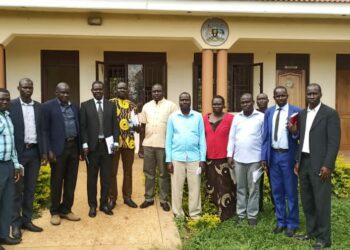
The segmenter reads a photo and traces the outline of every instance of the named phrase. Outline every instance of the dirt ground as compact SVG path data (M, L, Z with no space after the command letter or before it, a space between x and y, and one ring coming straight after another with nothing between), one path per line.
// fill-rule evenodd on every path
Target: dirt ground
M44 231L40 233L35 233L23 231L22 243L15 246L5 246L6 249L179 249L181 246L181 241L171 212L164 212L160 206L157 200L154 206L143 209L138 208L134 209L127 207L123 202L120 194L113 216L108 216L98 210L96 218L90 218L88 215L89 208L87 203L86 170L85 164L81 162L80 166L74 204L72 211L81 217L81 221L77 222L73 222L62 219L60 226L54 226L50 224L50 214L48 210L43 211L41 218L34 220L34 223L44 228ZM143 160L138 158L135 154L135 161L133 171L133 199L138 205L142 203L144 199L144 178L142 170ZM118 179L119 190L121 191L122 177L122 168L119 168Z

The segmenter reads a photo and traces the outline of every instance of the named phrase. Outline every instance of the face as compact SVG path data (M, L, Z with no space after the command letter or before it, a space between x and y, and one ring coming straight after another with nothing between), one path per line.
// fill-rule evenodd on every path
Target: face
M60 83L57 85L56 92L56 96L62 103L67 104L69 101L70 88L69 88L68 84L64 83Z
M96 84L93 84L91 91L93 95L96 100L101 100L103 96L104 91L103 88L103 84L99 83L94 83Z
M267 95L265 94L259 94L257 97L257 105L259 109L266 109L269 101Z
M152 88L152 99L155 101L159 101L163 99L163 91L161 85L154 85Z
M246 114L248 114L252 112L254 108L254 103L253 99L251 95L243 95L240 100L240 103L242 111Z
M288 95L285 89L281 88L277 88L274 92L274 99L276 103L279 107L282 107L286 104L288 99Z
M322 94L320 90L317 86L312 85L307 87L306 95L307 97L307 101L311 109L315 108L320 102L320 100L322 96Z
M128 90L126 83L122 82L120 82L119 84L118 82L117 89L117 97L122 99L126 99L127 98Z
M185 112L189 112L190 111L191 103L191 99L189 95L187 94L181 94L179 98L179 104L181 111Z
M0 111L3 112L7 110L9 106L10 100L10 95L8 93L0 92Z
M221 98L214 98L212 102L212 107L213 113L222 113L222 112L224 108L224 104Z
M32 98L31 97L33 93L33 82L28 79L23 79L25 80L21 80L18 87L19 92L21 97L25 99L30 98Z

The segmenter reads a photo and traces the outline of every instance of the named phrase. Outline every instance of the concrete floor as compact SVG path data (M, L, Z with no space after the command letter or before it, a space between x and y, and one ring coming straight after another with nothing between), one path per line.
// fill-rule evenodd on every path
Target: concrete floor
M60 226L54 226L50 224L50 214L48 210L43 211L41 218L34 220L34 223L44 228L43 233L35 233L24 231L22 243L16 246L5 246L6 249L115 249L179 249L181 246L181 241L171 212L164 212L160 206L157 200L154 206L144 209L137 208L133 209L126 206L121 198L117 201L117 207L113 210L114 216L108 216L103 213L98 211L97 216L93 218L88 217L89 208L87 202L86 179L86 167L84 161L80 165L73 212L81 217L81 221L77 222L62 220ZM144 176L142 170L143 160L138 158L135 154L135 161L133 171L133 199L137 204L141 204L144 199ZM122 171L121 168L118 174L119 187L122 183Z

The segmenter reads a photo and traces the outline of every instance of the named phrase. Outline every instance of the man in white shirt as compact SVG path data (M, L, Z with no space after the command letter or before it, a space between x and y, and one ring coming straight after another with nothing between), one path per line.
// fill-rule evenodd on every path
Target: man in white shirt
M247 217L249 225L254 226L257 224L257 217L259 209L259 190L260 178L255 183L253 180L253 172L258 170L260 168L262 139L263 129L264 114L254 109L254 101L252 95L249 93L241 95L240 102L242 110L238 115L236 115L231 126L227 151L228 163L233 166L233 159L234 161L234 167L237 183L237 204L236 211L238 218L238 224Z

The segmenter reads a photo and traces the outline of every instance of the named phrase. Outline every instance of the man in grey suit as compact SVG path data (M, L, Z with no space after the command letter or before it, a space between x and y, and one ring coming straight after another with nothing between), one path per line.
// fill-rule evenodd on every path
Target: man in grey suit
M316 239L313 249L321 249L331 246L331 174L335 167L335 163L340 143L340 121L338 113L333 109L320 102L322 95L320 84L313 83L308 85L306 94L307 96L308 108L301 111L299 117L299 127L300 143L296 158L296 163L294 169L295 174L299 175L300 181L300 188L302 205L306 219L306 235L297 235L296 238L302 240Z
M112 154L108 151L108 147L113 147L112 152L118 146L119 128L116 118L116 109L114 104L104 98L104 86L102 82L96 81L92 84L91 92L92 92L94 98L82 103L80 114L82 145L87 165L87 173L88 203L90 208L89 213L90 218L96 216L97 201L96 197L97 193L97 178L100 171L101 196L100 194L100 210L108 215L113 215L113 213L108 205L108 196L110 185L110 177L112 173ZM106 139L112 138L113 144L107 145Z

